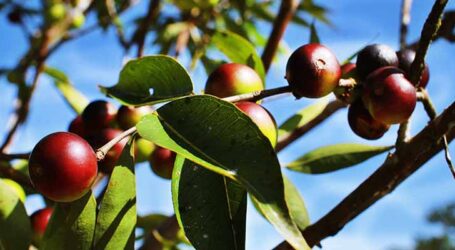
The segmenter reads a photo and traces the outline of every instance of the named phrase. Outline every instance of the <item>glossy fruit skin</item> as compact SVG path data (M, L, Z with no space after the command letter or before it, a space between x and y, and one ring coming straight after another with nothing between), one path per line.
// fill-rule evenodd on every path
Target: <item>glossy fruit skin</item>
M325 96L332 92L337 85L341 75L341 70L340 65L335 55L326 47L322 45L313 43L302 46L295 50L288 60L286 67L286 79L291 87L293 93L296 98L306 97L309 98L317 98Z
M236 63L226 63L228 64L223 64L216 69L210 74L206 83L205 89L205 93L216 96L222 98L230 96L248 93L256 91L260 91L264 89L264 86L262 80L258 74L251 68L245 65Z
M30 217L33 231L33 238L34 244L40 245L39 244L46 230L49 221L51 217L53 212L53 208L49 207L35 211Z
M29 160L29 170L31 181L36 189L45 196L50 199L59 202L70 202L79 199L89 191L94 180L97 174L97 161L95 153L88 143L76 134L65 132L58 132L49 135L40 140L31 153Z
M402 69L405 73L406 78L410 80L410 77L411 65L415 58L416 52L413 50L409 49L405 49L397 52L396 53L399 60L399 68ZM425 88L427 85L429 80L430 74L428 65L425 62L425 67L422 73L422 75L419 83L419 87Z
M169 181L172 177L172 173L176 156L176 154L168 149L157 146L151 155L149 161L153 172L157 175L165 179L169 179Z
M357 71L359 78L363 80L371 73L377 69L382 67L389 66L393 66L398 67L398 58L394 50L387 45L379 44L373 44L365 47L358 53L357 58L356 65Z
M145 106L136 108L129 106L125 106L123 105L118 109L116 119L118 124L121 129L126 130L130 128L135 126L140 120L143 116L152 112L151 108Z
M108 151L103 160L98 163L100 171L107 174L110 174L115 166L128 140L127 137L116 144ZM87 140L94 150L98 149L122 133L122 131L117 129L108 128L102 130L97 133L87 137Z
M145 139L141 138L137 138L135 142L135 161L138 162L142 162L147 161L152 153L155 149L155 144Z
M235 104L239 109L251 118L261 131L269 140L273 147L275 147L277 142L277 126L275 121L272 115L265 108L258 104L251 102L242 101Z
M82 118L85 128L89 131L95 133L100 130L109 127L115 119L116 115L116 110L114 106L110 103L106 101L102 100L97 100L92 102L86 107L82 113Z
M365 107L361 99L359 99L353 103L349 106L348 113L348 122L351 129L355 134L365 139L371 140L375 140L380 138L389 130L390 126L374 119L369 112Z
M376 70L368 76L365 82L362 94L363 102L369 111L373 118L386 124L395 124L404 122L410 117L416 105L416 90L412 84L405 78L403 71L398 68L388 66L390 67L383 67Z
M81 116L79 114L77 117L72 120L68 128L68 132L70 132L78 135L85 138L86 134L84 126L84 123Z

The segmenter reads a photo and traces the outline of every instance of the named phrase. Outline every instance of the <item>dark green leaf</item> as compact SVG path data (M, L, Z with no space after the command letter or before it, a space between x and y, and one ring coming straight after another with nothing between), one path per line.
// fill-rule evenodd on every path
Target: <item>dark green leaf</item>
M306 242L291 219L284 198L284 189L280 166L275 152L267 138L262 133L252 120L232 104L211 96L192 96L173 101L159 108L156 113L144 117L137 125L138 132L144 138L153 142L162 147L168 148L195 163L241 183L259 201L269 220L282 235L297 249L308 249Z
M330 172L349 167L355 165L384 152L390 150L394 146L373 146L361 144L336 144L318 148L312 151L307 153L292 163L287 164L287 167L292 170L312 174L318 174Z
M247 40L239 35L228 31L223 32L216 32L212 37L212 43L224 54L233 62L247 65L254 69L259 75L265 84L265 71L263 66L262 61L257 52L254 46Z
M40 248L45 250L64 249L68 250L77 249L91 249L95 227L96 213L96 201L91 192L88 192L87 194L78 200L68 203L57 203L42 240L42 244Z
M10 186L0 179L0 249L14 249L23 250L28 249L31 241L32 233L29 217L26 212L25 208L18 195Z
M46 67L44 71L45 73L54 79L55 85L62 95L65 100L76 113L80 114L88 104L89 100L73 86L66 75L61 71L55 68Z
M324 110L328 103L328 99L325 98L301 110L294 115L289 118L281 125L278 130L278 134L279 140L289 135L294 130L303 126L312 120L320 114Z
M134 231L136 223L136 184L134 170L134 152L132 146L132 139L126 145L112 173L105 193L102 199L97 217L96 229L94 239L94 249L134 249Z
M303 199L300 194L298 190L294 185L287 177L283 175L283 178L285 190L285 197L291 216L296 224L299 228L301 230L305 229L310 223L308 213ZM260 208L256 200L252 196L251 200L254 206L259 213L265 218L264 213Z
M313 21L310 27L310 43L320 43L320 39L317 33L317 31L315 25L315 21Z
M114 87L100 87L101 91L125 104L134 105L139 105L152 104L171 100L183 96L191 94L193 89L193 85L189 75L183 66L179 64L176 60L170 57L162 55L150 56L131 61L127 63L120 73L119 81Z
M244 188L237 183L223 176L210 171L194 163L179 156L175 163L172 181L172 188L174 208L177 218L187 237L196 249L215 249L238 250L245 249L246 201L246 192Z

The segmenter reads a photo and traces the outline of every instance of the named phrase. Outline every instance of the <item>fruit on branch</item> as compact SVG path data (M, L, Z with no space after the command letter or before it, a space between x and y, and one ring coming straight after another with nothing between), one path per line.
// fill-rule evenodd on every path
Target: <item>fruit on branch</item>
M373 118L387 124L392 124L401 123L409 119L416 105L416 90L412 84L405 78L403 71L395 67L389 66L377 69L366 78L362 94L363 101Z
M10 12L8 13L7 17L10 23L17 24L22 22L22 14L20 9L19 8L15 8Z
M111 173L117 162L121 154L124 147L128 141L128 138L125 138L119 142L112 147L106 154L103 160L98 163L100 171L107 174ZM94 150L96 150L104 145L122 133L122 131L117 129L107 128L102 130L95 134L90 135L87 140Z
M83 111L81 116L85 127L88 131L95 133L100 130L109 127L115 119L116 114L116 110L114 106L110 103L106 101L102 100L97 100L90 103Z
M405 49L400 51L396 52L399 60L399 68L401 68L405 73L405 75L407 79L411 79L410 77L411 65L415 58L416 52L413 50L409 49ZM421 78L419 82L419 87L425 88L427 86L429 79L429 68L427 64L425 62L425 66L421 76Z
M338 83L337 87L333 91L337 99L341 101L346 104L350 104L357 100L360 91L358 87L359 82L357 82L356 64L352 63L348 63L341 66L342 76Z
M157 175L165 179L171 179L172 177L172 173L176 156L175 152L171 151L168 149L157 146L151 155L150 154L149 162L151 166L153 172Z
M355 134L365 139L371 140L380 139L388 129L391 126L376 120L371 116L369 112L365 107L361 99L359 99L353 103L349 106L348 113L348 122L351 129Z
M356 65L355 63L346 63L341 66L342 77L340 77L344 79L351 78L357 78Z
M145 139L141 138L137 138L135 142L135 161L138 162L142 162L147 161L154 150L155 148L155 144Z
M72 21L71 24L71 28L80 28L84 25L85 21L85 17L83 13L79 11L77 11L73 13Z
M149 114L153 111L149 107L145 106L136 108L130 106L126 106L122 105L118 110L116 119L118 124L121 129L126 130L136 125L144 115Z
M251 68L245 65L236 63L226 63L228 64L223 64L216 69L210 74L206 83L205 89L205 93L216 96L222 98L230 96L248 93L256 91L260 91L264 89L264 85L259 75Z
M393 66L398 67L398 59L396 54L394 50L387 45L379 44L373 44L365 47L358 53L357 58L356 65L357 71L359 78L363 80L371 73L377 69L386 66Z
M95 153L89 144L83 139L76 134L64 132L58 132L49 135L40 140L37 145L33 149L29 159L29 170L31 182L37 190L49 199L59 202L69 202L79 199L89 191L94 180L97 174L97 161Z
M65 18L67 11L65 5L61 3L54 3L56 4L52 4L47 10L46 8L46 17L49 22L56 22L61 20L64 18Z
M275 147L277 142L277 126L275 121L272 115L265 108L258 104L251 102L243 101L235 103L235 104L241 111L251 118L261 131L269 140L273 147Z
M39 245L43 236L45 232L49 221L52 215L53 209L54 208L48 207L35 211L30 217L33 231L33 242L36 246L40 246Z
M20 200L24 203L26 198L26 194L24 190L21 185L14 181L10 179L0 179L2 181L6 184L16 193Z
M341 75L341 71L339 63L335 55L326 47L320 44L312 43L300 47L294 51L288 60L286 67L286 78L289 84L292 88L292 92L296 98L306 97L311 98L316 98L325 96L332 92L337 85Z
M81 116L79 114L77 117L72 120L68 128L68 132L70 132L78 135L82 137L85 137L86 135L83 121Z

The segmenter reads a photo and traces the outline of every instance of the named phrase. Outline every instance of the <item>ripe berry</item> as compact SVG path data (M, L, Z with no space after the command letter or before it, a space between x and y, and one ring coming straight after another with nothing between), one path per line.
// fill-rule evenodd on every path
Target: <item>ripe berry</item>
M362 97L363 101L373 118L384 123L389 124L401 123L407 120L411 116L416 104L416 91L414 87L405 77L403 71L395 67L389 67L383 67L376 70L367 77L364 86Z
M116 144L108 151L103 160L99 161L99 170L107 174L111 173L117 162L121 154L124 147L128 140L127 137ZM95 150L101 147L113 139L121 134L122 132L121 130L108 128L102 130L95 134L90 135L87 140L93 148Z
M359 136L365 139L372 140L378 139L382 137L388 130L390 126L374 119L370 114L363 104L362 100L360 99L350 105L348 112L348 119L349 125L352 131Z
M96 131L106 128L114 121L116 113L115 107L110 103L103 100L98 100L92 102L86 107L82 113L82 118L85 128L91 132L96 133Z
M311 98L315 98L322 97L332 92L337 85L341 75L341 71L339 63L335 55L327 48L323 45L312 43L300 47L291 54L286 66L286 78L289 84L292 88L293 93L296 98L306 97Z
M403 70L407 79L410 79L410 75L411 65L415 58L416 53L414 50L408 49L404 49L406 50L399 51L397 52L397 56L399 60L399 68ZM424 88L427 86L429 79L429 69L427 64L425 62L425 67L422 73L422 75L419 84L420 87Z
M340 77L344 79L351 78L355 78L357 77L356 68L356 64L354 63L346 63L341 66L342 77Z
M268 111L260 105L252 102L241 101L234 104L239 108L239 109L251 118L261 131L269 140L273 147L275 147L277 140L277 128L276 123L274 119Z
M156 147L156 148L150 156L149 161L153 172L157 175L165 179L171 179L172 177L172 173L176 156L177 155L173 152L165 148L160 147Z
M357 58L356 65L358 76L363 80L371 73L375 70L382 67L387 66L393 66L398 67L398 59L396 54L394 50L388 46L381 44L373 44L365 47L358 53Z
M230 96L263 90L264 86L262 81L258 74L251 68L245 65L236 63L228 63L220 66L214 71L210 74L206 83L205 89L205 93L216 96L222 98Z
M29 171L31 180L35 188L46 197L57 202L69 202L79 199L89 191L94 180L97 174L97 160L94 151L87 142L75 134L64 132L58 132L49 135L40 140L31 153L29 161Z
M118 110L117 115L117 122L120 128L126 130L136 125L144 115L151 113L152 110L148 107L145 106L136 108L122 105Z
M86 135L83 120L82 122L82 118L79 114L77 117L72 120L68 128L68 132L70 132L78 135L82 137L85 137Z
M46 208L35 211L30 217L33 231L33 241L35 245L39 245L40 242L46 230L49 221L52 215L53 209L54 208L48 207Z

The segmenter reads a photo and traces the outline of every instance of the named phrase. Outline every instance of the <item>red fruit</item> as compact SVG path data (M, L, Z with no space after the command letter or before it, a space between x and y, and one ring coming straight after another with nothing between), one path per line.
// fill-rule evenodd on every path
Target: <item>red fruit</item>
M241 101L234 104L239 108L239 109L251 118L261 131L270 141L273 147L275 147L277 140L277 128L276 123L274 119L268 111L260 105L252 102Z
M341 75L341 71L339 63L335 55L327 48L322 45L313 43L302 46L293 52L288 61L286 67L286 78L289 84L292 88L293 93L296 98L306 97L311 98L316 98L325 96L332 92L337 85Z
M377 69L387 66L393 66L398 67L398 58L394 50L388 46L383 44L373 44L365 47L358 53L357 58L356 65L358 76L363 80L371 73Z
M122 151L128 140L127 137L116 144L108 151L103 160L99 162L99 168L102 172L107 174L111 173L117 162L122 152ZM102 130L97 133L90 136L87 139L90 144L93 148L95 150L101 147L113 139L121 134L122 132L121 130L108 128Z
M354 63L347 63L341 66L342 77L340 77L344 79L351 78L355 78L357 77L356 72L356 64Z
M165 148L160 147L156 147L156 148L150 156L150 157L149 161L153 172L157 175L165 179L171 179L172 177L172 173L176 156L177 155L173 152Z
M109 127L114 120L116 115L116 110L114 106L110 103L103 100L98 100L92 102L86 107L82 113L82 118L85 128L91 132L89 133L96 133L96 131Z
M396 53L398 57L399 61L399 68L403 70L407 79L411 79L410 78L411 65L415 58L416 53L414 50L408 49L404 49L406 50L399 51ZM429 75L430 75L428 66L425 62L425 67L422 73L422 75L419 83L419 87L425 88L427 86L429 79Z
M261 91L264 87L261 79L257 73L251 68L245 65L236 63L228 63L220 66L214 71L210 75L206 83L205 92L207 94L213 95L221 98L236 95L257 91Z
M348 112L348 120L351 130L356 134L364 139L373 140L381 138L388 130L390 126L374 119L370 114L363 104L361 100L357 100L349 107Z
M34 212L31 216L31 222L33 230L33 238L35 242L35 244L39 244L39 243L42 238L44 234L49 221L52 215L53 209L54 208L48 207L47 208L41 209Z
M117 122L120 128L124 130L126 130L136 125L144 115L151 113L152 111L150 108L145 106L136 108L130 106L126 106L122 105L118 110L117 115Z
M83 124L82 118L79 114L77 117L72 120L69 126L68 131L69 132L76 134L82 137L85 137L86 135L84 127L84 122Z
M414 87L404 76L404 72L397 68L388 66L390 67L383 67L376 70L367 77L364 86L362 97L363 101L373 118L387 124L392 124L401 123L407 120L411 115L416 105L416 91Z
M31 180L35 188L46 197L57 202L69 202L79 199L89 191L94 180L97 174L97 161L96 156L93 150L87 142L76 134L64 132L58 132L49 135L40 140L31 153L29 161L29 171Z

